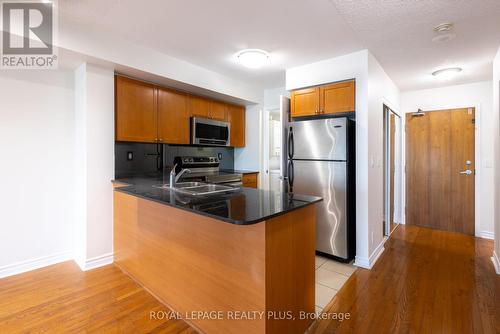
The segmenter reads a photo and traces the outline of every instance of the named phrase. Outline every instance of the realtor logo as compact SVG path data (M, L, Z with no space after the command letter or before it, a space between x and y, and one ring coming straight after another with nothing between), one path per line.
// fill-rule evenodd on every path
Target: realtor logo
M50 69L57 68L57 57L55 44L56 21L57 17L55 12L56 6L55 1L40 0L36 1L11 1L1 1L2 35L1 65L0 68L5 69Z

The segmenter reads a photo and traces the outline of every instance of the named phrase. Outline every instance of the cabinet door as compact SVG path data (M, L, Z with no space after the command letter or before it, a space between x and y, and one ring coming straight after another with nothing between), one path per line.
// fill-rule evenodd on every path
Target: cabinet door
M245 129L246 125L245 120L245 107L243 106L232 105L228 105L228 121L231 127L230 130L230 146L235 147L245 147Z
M309 88L297 90L291 93L291 117L307 116L314 115L319 113L319 100L320 90L317 86L312 88Z
M243 187L254 188L258 188L258 177L257 179L258 173L253 173L251 174L244 174L242 178Z
M217 120L226 121L227 119L227 111L228 107L227 104L216 101L211 101L211 104L209 118L215 119Z
M320 113L325 114L351 112L355 111L355 81L347 81L349 82L344 82L325 85L320 87Z
M163 143L176 144L189 144L190 140L189 136L190 130L190 119L188 109L188 101L187 94L161 88L158 91L158 133L159 141Z
M209 118L210 110L210 100L201 97L190 95L189 98L189 112L191 117L198 117Z
M156 89L154 85L142 82L119 76L116 76L115 84L116 94L116 105L115 109L116 117L116 141L143 142L156 142L157 136Z

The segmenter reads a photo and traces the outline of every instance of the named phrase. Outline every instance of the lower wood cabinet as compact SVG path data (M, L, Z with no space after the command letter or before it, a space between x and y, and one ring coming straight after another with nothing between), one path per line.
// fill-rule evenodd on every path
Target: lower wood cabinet
M351 112L355 111L355 80L349 80L349 81L334 83L320 86L300 89L291 92L291 117L320 116L324 114L330 114Z
M245 107L194 95L121 76L117 75L115 79L115 113L116 141L175 144L190 144L190 117L200 117L226 121L231 124L231 132L230 145L234 147L245 147Z
M254 188L258 188L258 173L251 173L247 174L242 175L242 179L243 187Z

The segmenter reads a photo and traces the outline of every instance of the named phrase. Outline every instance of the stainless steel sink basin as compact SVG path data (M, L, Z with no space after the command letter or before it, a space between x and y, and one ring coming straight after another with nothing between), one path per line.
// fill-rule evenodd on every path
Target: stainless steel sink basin
M163 185L159 186L154 186L159 188L171 190L181 193L194 196L203 196L228 192L234 191L238 189L238 188L228 186L213 184L208 184L200 182L181 182L177 183L172 187L168 184Z

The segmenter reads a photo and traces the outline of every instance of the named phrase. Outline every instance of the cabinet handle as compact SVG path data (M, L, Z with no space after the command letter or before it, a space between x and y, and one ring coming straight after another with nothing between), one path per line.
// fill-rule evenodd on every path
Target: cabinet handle
M321 108L320 113L323 114L324 112L323 108L322 110Z

